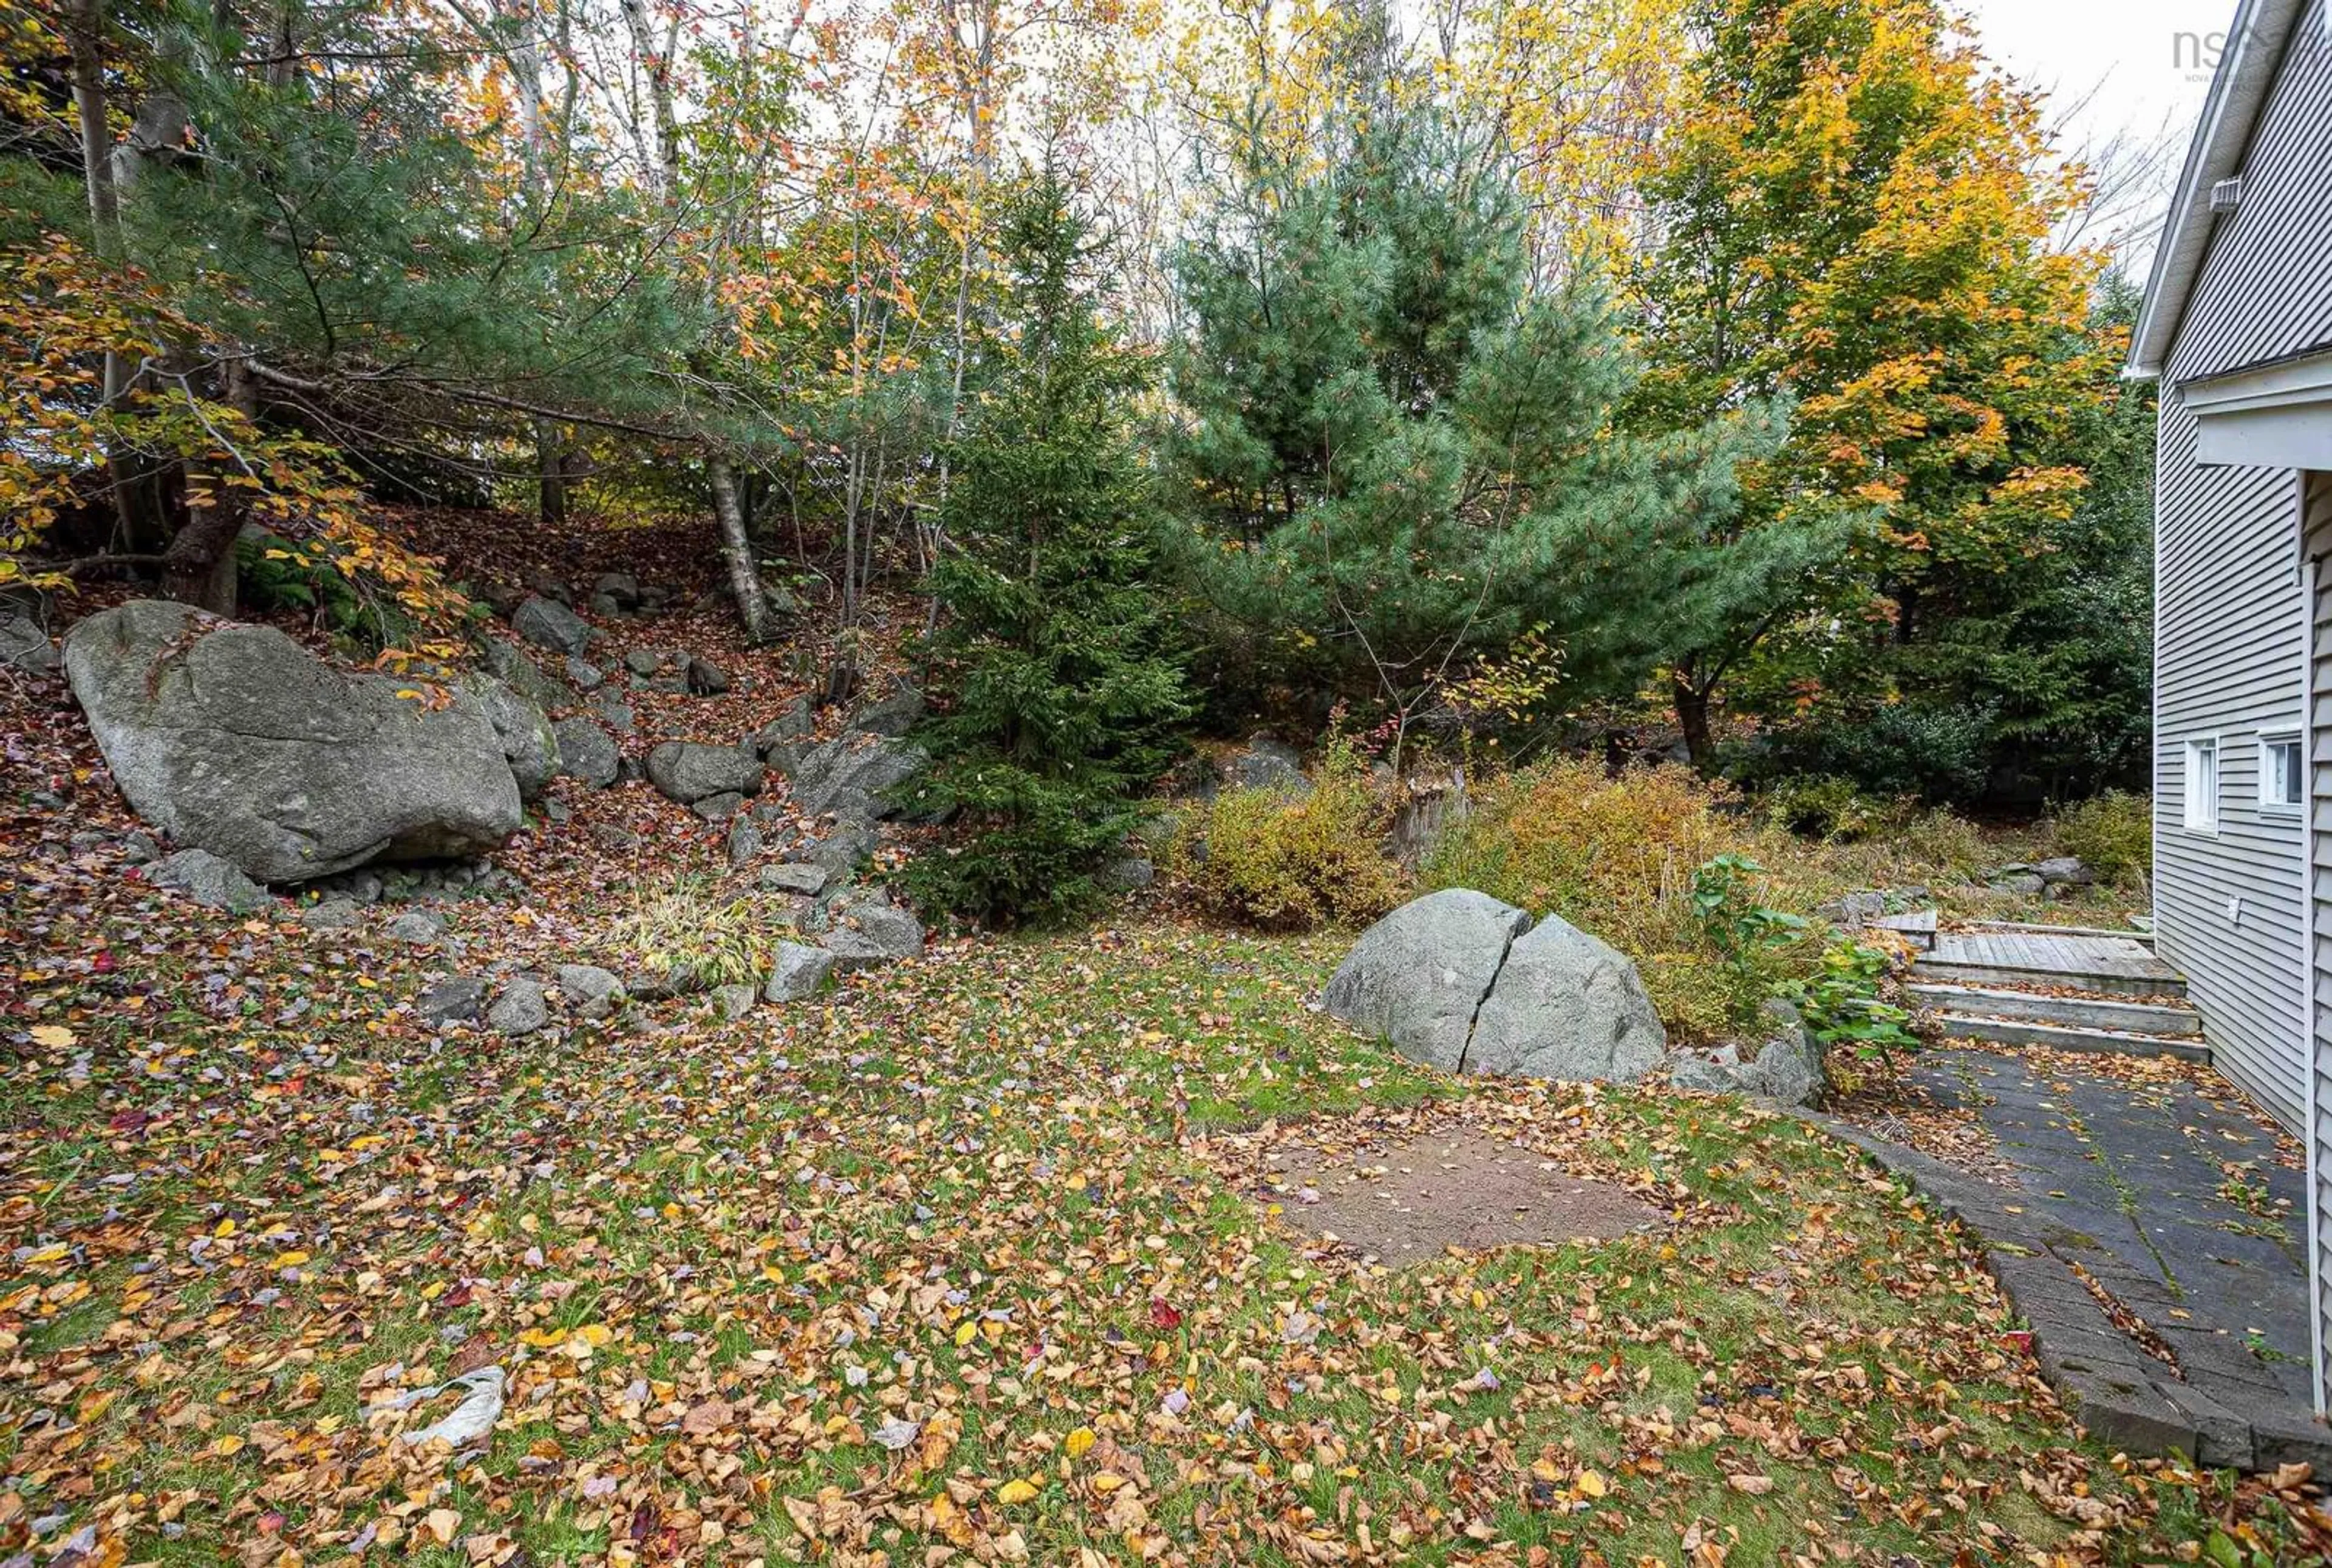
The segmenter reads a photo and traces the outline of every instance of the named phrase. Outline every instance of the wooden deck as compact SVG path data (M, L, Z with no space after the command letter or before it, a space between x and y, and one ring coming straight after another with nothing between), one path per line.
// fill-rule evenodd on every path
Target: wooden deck
M1933 950L1920 958L1914 971L1941 979L1979 980L1989 977L2021 983L2136 994L2184 994L2184 979L2139 941L2123 937L2059 934L2030 932L1940 932Z

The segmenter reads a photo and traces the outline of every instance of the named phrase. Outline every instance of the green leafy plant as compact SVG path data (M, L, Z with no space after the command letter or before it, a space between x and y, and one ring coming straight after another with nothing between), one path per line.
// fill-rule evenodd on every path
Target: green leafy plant
M1766 868L1745 855L1727 851L1703 864L1695 873L1688 899L1708 939L1739 973L1750 971L1760 956L1794 941L1808 926L1805 918L1754 902L1754 879L1763 875Z
M1844 939L1825 949L1814 976L1783 982L1774 992L1798 1008L1811 1036L1824 1047L1841 1047L1892 1063L1895 1050L1916 1050L1919 1045L1907 1011L1883 999L1882 986L1890 961L1884 951Z

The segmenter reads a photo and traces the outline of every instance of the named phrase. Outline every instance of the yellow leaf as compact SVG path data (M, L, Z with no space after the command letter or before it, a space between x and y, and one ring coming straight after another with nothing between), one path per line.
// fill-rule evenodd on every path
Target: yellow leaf
M72 1029L57 1025L40 1025L31 1028L28 1033L33 1042L42 1047L53 1048L68 1047L74 1043L76 1037Z
M1601 1474L1592 1468L1582 1471L1575 1484L1576 1489L1581 1496L1590 1498L1601 1498L1608 1496L1608 1485Z
M1125 1477L1112 1472L1103 1472L1093 1476L1090 1484L1092 1488L1097 1496L1108 1496L1126 1484Z
M1025 1479L1016 1479L1006 1483L997 1490L998 1502L1009 1506L1034 1501L1039 1495L1038 1488Z
M427 1531L439 1545L450 1545L460 1525L460 1515L454 1510L442 1508L430 1511L425 1521Z
M218 1457L229 1457L241 1450L245 1445L245 1439L238 1435L225 1434L217 1438L212 1446L212 1452Z
M969 1345L979 1331L977 1321L969 1319L958 1326L954 1335L954 1343L959 1347Z
M296 1267L306 1263L310 1260L311 1253L305 1250L292 1250L279 1255L273 1261L272 1267L280 1268Z
M1067 1435L1064 1446L1067 1455L1071 1459L1080 1458L1094 1447L1097 1435L1089 1428L1080 1427Z

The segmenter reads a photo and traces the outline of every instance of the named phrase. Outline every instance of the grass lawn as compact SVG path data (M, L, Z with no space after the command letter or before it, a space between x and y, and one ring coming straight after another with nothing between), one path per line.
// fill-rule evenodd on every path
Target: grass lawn
M2079 1440L2020 1346L1998 1295L1948 1229L1894 1184L1792 1122L1706 1097L1449 1081L1410 1067L1306 1009L1343 941L1250 941L1171 926L960 949L727 1025L685 1002L558 1041L430 1033L398 1008L420 976L376 950L218 919L193 943L106 932L123 965L91 970L91 928L11 963L24 1001L0 1029L15 1057L0 1096L0 1558L9 1562L679 1562L1825 1563L2291 1562L2285 1500L2171 1468L2129 1466ZM1346 1144L1462 1123L1526 1146L1557 1169L1622 1183L1666 1216L1654 1232L1604 1244L1449 1256L1393 1274L1294 1229L1266 1190L1264 1156L1292 1139ZM389 1396L492 1363L509 1374L508 1406L482 1458L397 1441L451 1403L382 1414Z

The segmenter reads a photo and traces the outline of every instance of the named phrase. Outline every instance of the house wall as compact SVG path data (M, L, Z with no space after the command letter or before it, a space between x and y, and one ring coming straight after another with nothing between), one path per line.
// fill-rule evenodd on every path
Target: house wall
M2220 1067L2295 1128L2305 1117L2308 1062L2303 1045L2301 820L2260 810L2261 735L2301 727L2303 639L2299 581L2302 476L2293 471L2195 465L2195 423L2180 385L2332 344L2332 41L2310 20L2299 25L2244 166L2242 206L2221 221L2163 375L2157 459L2155 696L2155 913L2161 954L2186 974ZM2184 827L2184 753L2189 738L2216 735L2220 745L2220 825L2214 835Z

